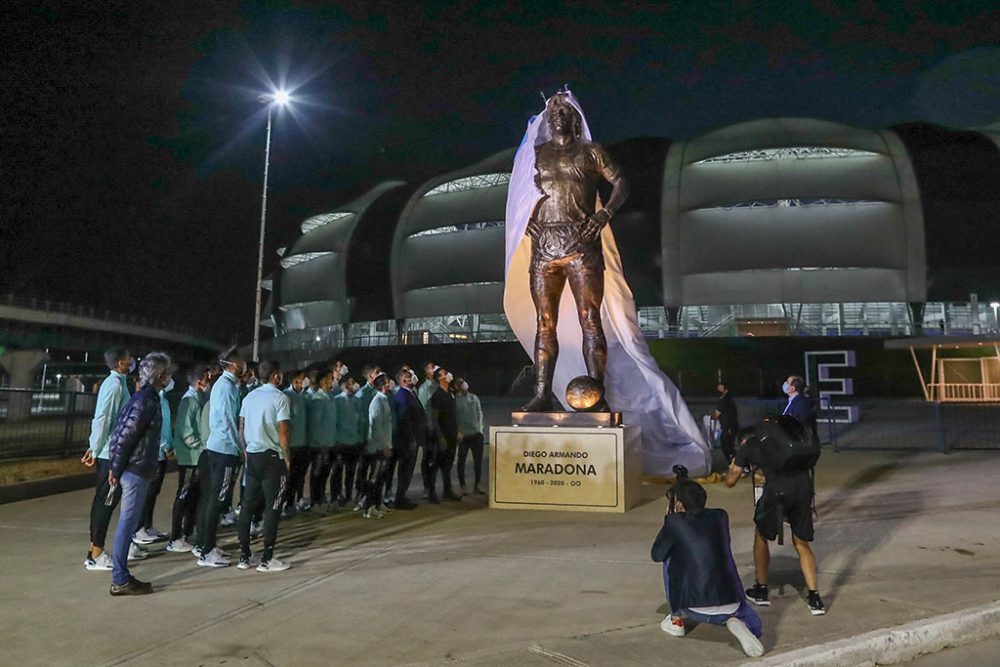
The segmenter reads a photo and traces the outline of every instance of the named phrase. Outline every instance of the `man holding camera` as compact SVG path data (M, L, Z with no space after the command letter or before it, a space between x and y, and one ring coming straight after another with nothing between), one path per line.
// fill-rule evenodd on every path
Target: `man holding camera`
M742 586L731 550L728 515L723 509L706 509L707 494L703 487L687 477L687 470L682 466L674 466L678 481L667 492L669 503L663 525L651 549L651 560L663 563L663 579L671 613L661 623L661 630L679 638L686 634L686 621L724 625L739 641L746 655L756 657L763 655L764 649L759 639L762 631L760 619L744 598Z
M787 518L791 529L793 542L808 591L807 603L813 615L825 615L825 608L818 591L815 558L810 545L814 538L812 501L814 493L811 469L789 465L778 467L768 455L769 437L772 442L792 437L782 425L788 425L788 417L794 418L790 425L799 427L794 438L812 438L807 426L810 410L807 398L801 395L804 385L802 377L792 375L784 382L782 388L788 399L781 417L766 418L761 426L744 429L738 436L739 446L727 472L725 482L728 487L734 487L747 465L762 468L766 480L760 497L756 503L754 515L755 533L753 550L756 576L755 585L746 591L747 599L756 605L770 606L767 583L770 561L769 542L775 540L782 529L783 519Z

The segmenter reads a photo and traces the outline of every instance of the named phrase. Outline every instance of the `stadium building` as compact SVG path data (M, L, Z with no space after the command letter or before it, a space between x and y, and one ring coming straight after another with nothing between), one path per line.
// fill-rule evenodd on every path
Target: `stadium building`
M647 338L701 338L751 336L887 336L992 332L998 329L996 300L1000 298L995 235L1000 228L1000 124L973 131L913 123L873 131L815 119L779 118L740 123L691 139L635 138L607 146L629 179L632 194L612 223ZM275 335L264 343L263 353L296 363L323 359L344 348L514 341L503 314L504 212L514 148L416 186L397 181L382 183L355 200L302 222L300 238L280 252L280 267L264 285L271 290L265 315Z

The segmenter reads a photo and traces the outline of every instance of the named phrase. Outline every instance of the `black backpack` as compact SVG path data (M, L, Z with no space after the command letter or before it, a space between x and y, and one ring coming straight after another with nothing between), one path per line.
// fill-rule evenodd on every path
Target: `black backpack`
M767 470L779 473L801 472L813 469L820 458L820 444L808 427L792 416L782 415L766 415L756 427L755 433L761 460L759 464Z

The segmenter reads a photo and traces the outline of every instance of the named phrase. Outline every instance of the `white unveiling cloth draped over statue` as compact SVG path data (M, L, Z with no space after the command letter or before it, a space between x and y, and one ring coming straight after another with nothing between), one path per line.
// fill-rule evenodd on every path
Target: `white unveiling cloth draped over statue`
M660 369L652 357L640 328L633 296L623 274L620 257L610 223L601 232L605 269L604 276L605 288L601 316L608 347L605 387L607 400L612 410L622 412L626 423L641 425L644 473L648 475L672 475L672 465L685 465L693 476L707 473L710 469L710 448L675 385ZM525 135L515 156L506 207L506 243L504 309L510 325L530 357L535 352L536 314L529 285L529 268L531 256L531 240L525 232L531 215L542 194L535 184L535 146L550 141L549 130L543 112L530 119ZM587 373L582 350L583 338L572 293L567 289L561 295L557 333L559 349L552 388L557 400L564 401L566 387L573 378ZM590 142L591 134L580 105L572 95L568 94L569 101L581 116L583 137Z

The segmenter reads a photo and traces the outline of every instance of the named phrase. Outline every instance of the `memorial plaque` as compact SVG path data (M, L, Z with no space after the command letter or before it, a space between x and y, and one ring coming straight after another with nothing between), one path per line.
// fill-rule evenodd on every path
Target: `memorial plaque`
M493 508L624 512L638 501L641 490L641 454L639 448L639 428L635 426L609 428L589 427L537 427L513 426L490 428L490 504Z

